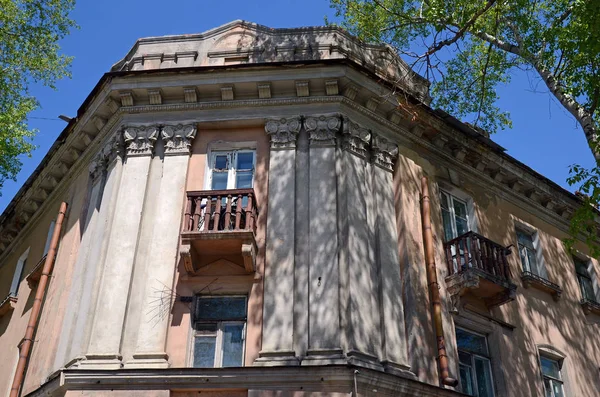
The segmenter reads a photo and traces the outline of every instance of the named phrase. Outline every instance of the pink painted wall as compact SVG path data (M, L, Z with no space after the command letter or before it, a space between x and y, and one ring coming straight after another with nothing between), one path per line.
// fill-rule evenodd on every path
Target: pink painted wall
M87 172L83 172L72 180L70 187L53 200L28 234L20 238L22 242L6 258L0 269L0 296L4 297L8 292L18 258L30 246L30 250L18 292L18 301L14 311L0 318L0 386L0 393L9 392L18 358L18 345L24 336L37 288L31 289L25 278L34 268L42 257L49 227L52 220L56 219L61 201L66 201L69 205L67 216L63 224L61 238L52 276L49 283L34 343L30 361L23 388L23 395L37 388L44 382L50 373L56 350L69 289L70 279L80 240L79 220L84 199L87 193Z
M267 214L268 166L269 162L269 140L262 127L227 129L204 129L200 126L192 148L192 156L189 164L187 190L205 190L204 182L207 163L207 155L209 148L217 142L254 142L256 149L256 168L254 186L259 212L256 239L258 250L256 257L256 266L257 270L255 275L235 275L236 271L224 270L215 275L198 277L188 275L180 261L175 277L174 288L178 296L191 296L198 293L231 294L248 295L248 316L245 347L245 366L251 365L258 356L261 345L263 289L264 259L265 255L265 234ZM173 367L187 367L189 360L188 354L192 331L190 321L191 304L176 301L172 311L172 319L168 333L167 350Z
M566 356L563 368L568 396L600 396L600 385L597 381L600 358L600 318L593 315L585 316L579 303L581 296L572 260L561 240L568 236L556 227L502 198L481 184L464 179L460 189L473 198L479 233L504 246L516 246L515 221L526 223L538 231L549 280L560 285L563 290L562 299L556 303L548 293L531 288L523 288L520 278L522 267L517 250L513 248L509 263L514 282L518 287L516 300L487 313L515 326L514 331L500 330L500 356L492 357L492 361L504 375L504 380L496 379L497 394L506 396L543 395L543 390L538 361L538 345L549 345ZM451 184L441 175L442 171L416 153L406 148L402 148L395 175L397 222L399 233L399 249L404 279L404 294L410 358L412 369L422 381L438 385L435 342L431 320L430 303L426 279L422 240L420 201L420 179L423 174L428 175L432 207L432 216L436 261L444 308L443 317L447 347L450 357L453 375L457 376L454 330L454 321L444 280L447 274L443 249L443 236L438 183ZM481 301L465 296L462 301L477 305L481 310L487 310ZM597 260L593 260L596 275L600 274L600 267ZM575 247L584 254L588 249L581 243Z

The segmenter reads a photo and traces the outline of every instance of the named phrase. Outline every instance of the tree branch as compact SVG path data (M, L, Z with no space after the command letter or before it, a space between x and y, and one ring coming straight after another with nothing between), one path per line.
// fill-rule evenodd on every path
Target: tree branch
M485 6L474 14L459 30L451 39L444 40L440 42L436 45L428 50L425 55L426 56L430 55L436 52L445 46L450 45L456 42L474 25L478 18L491 8L496 2L495 0L488 0Z

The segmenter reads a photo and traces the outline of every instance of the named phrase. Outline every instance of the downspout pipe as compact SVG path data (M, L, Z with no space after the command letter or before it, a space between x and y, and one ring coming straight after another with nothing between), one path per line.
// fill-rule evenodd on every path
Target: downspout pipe
M438 354L436 360L438 364L440 374L440 378L443 385L454 387L458 385L458 380L450 375L448 359L446 351L442 320L442 307L439 290L434 252L434 246L431 222L431 208L428 184L428 178L424 175L421 180L422 197L421 201L422 213L422 224L426 267L427 279L433 314L433 321L436 337Z
M50 246L46 257L37 289L25 335L19 354L19 358L9 397L18 397L22 386L33 344L33 339L39 320L42 306L48 283L53 267L63 222L67 208L67 202L62 202L60 207L52 237Z

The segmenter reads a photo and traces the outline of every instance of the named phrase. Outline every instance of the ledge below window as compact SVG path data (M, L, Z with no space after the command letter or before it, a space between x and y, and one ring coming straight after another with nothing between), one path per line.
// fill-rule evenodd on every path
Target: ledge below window
M6 314L15 309L17 301L17 297L10 295L9 294L0 304L0 317L4 316Z
M600 315L600 303L599 303L595 301L586 299L582 299L580 302L581 305L585 314L588 315L594 313L592 314Z
M562 290L560 286L545 279L533 273L527 271L523 271L521 275L521 279L525 288L532 287L551 294L554 300L557 301L559 300L562 294Z

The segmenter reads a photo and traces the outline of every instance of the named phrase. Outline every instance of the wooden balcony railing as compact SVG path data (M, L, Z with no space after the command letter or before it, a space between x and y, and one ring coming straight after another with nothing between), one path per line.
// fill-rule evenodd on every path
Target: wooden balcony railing
M256 231L257 206L253 189L232 189L229 190L191 191L187 193L187 202L184 221L183 232L189 232L212 233L214 232L245 231Z
M510 281L511 276L506 256L511 253L510 249L492 241L474 232L470 231L444 244L449 275L451 275L471 269L478 269L503 281Z

